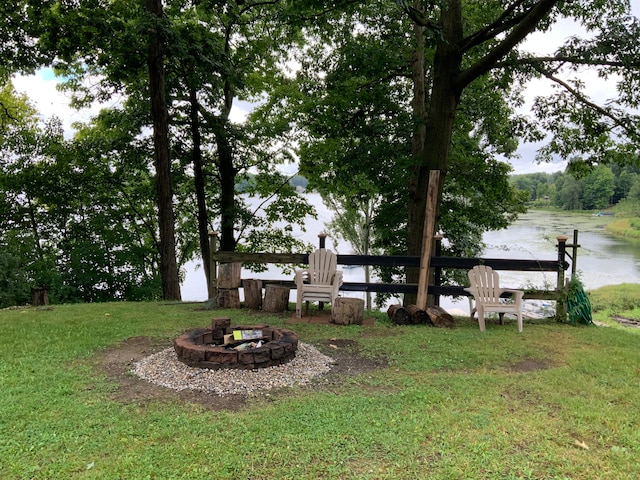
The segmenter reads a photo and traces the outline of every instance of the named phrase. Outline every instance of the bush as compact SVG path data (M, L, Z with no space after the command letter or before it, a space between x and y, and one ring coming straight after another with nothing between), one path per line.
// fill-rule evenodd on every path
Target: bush
M30 291L27 273L22 268L17 258L11 255L0 253L0 308L4 308L17 305L24 305L30 301Z

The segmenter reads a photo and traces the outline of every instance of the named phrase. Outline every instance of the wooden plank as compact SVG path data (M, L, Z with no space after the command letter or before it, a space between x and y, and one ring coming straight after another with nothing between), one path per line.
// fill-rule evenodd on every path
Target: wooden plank
M557 271L559 265L558 260L528 260L506 259L445 257L432 257L430 266L446 268L470 269L479 264L490 266L495 270L516 271ZM299 264L304 265L308 264L308 254L224 252L217 252L213 256L217 262L266 263ZM365 265L389 267L400 267L405 266L420 267L420 256L402 256L398 255L390 256L358 255L337 255L337 265L350 265L361 266ZM569 269L569 263L564 261L563 268Z
M422 310L426 310L429 273L430 263L432 254L433 240L436 218L436 210L440 175L440 171L436 170L430 170L425 217L423 232L421 257L418 284L418 288L416 305Z

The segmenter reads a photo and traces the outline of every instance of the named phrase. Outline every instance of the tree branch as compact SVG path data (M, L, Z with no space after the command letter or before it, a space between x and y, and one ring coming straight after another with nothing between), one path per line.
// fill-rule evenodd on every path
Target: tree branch
M484 28L463 39L461 46L461 51L465 52L478 45L484 42L494 38L501 33L506 31L519 23L528 14L528 10L517 15L511 16L517 8L528 0L518 0L509 6L497 20Z
M520 17L520 21L515 25L509 34L481 59L459 74L456 81L458 91L460 91L473 81L486 73L495 67L496 63L514 49L516 45L532 32L539 23L561 0L540 0L533 5L529 10ZM524 0L519 0L520 4Z
M593 102L579 91L566 82L555 76L550 72L542 68L538 65L534 65L533 68L548 79L561 86L582 104L593 110L612 121L614 125L620 127L630 138L634 138L637 134L637 128L626 118L620 118L618 117L608 110Z

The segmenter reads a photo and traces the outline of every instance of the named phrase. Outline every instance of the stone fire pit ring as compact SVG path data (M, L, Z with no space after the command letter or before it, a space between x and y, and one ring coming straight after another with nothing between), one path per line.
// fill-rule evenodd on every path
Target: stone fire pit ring
M273 328L266 325L236 325L231 328L231 320L227 318L213 318L211 328L198 328L189 330L174 340L174 348L178 359L187 365L198 368L215 369L245 369L250 370L281 365L288 362L294 358L298 347L298 339L296 334L291 330L280 328Z

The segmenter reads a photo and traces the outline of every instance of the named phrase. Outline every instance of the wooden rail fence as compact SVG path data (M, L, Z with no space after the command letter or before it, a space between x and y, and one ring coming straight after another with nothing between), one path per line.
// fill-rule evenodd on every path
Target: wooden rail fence
M565 274L571 264L571 272L575 275L578 243L578 231L574 230L573 244L567 244L568 236L557 236L557 260L529 260L490 258L469 258L440 256L440 240L436 240L436 256L431 257L430 267L434 269L434 284L428 285L428 294L433 295L438 305L440 296L469 296L463 286L441 285L441 269L461 269L468 270L479 264L487 265L498 271L556 272L557 276L556 288L552 290L534 289L525 290L524 299L544 299L557 301L556 315L560 321L566 317L566 305ZM284 253L253 253L216 251L216 237L213 232L210 236L211 244L211 283L209 287L209 293L212 298L216 293L217 263L287 264L303 265L308 263L308 254ZM345 255L337 254L337 264L347 266L420 267L420 256L403 256ZM339 290L351 292L404 293L415 294L418 290L418 284L400 283L386 283L344 282ZM264 283L277 284L295 288L294 280L263 280ZM320 236L320 248L324 247L324 237ZM572 248L572 253L567 252L567 248Z

